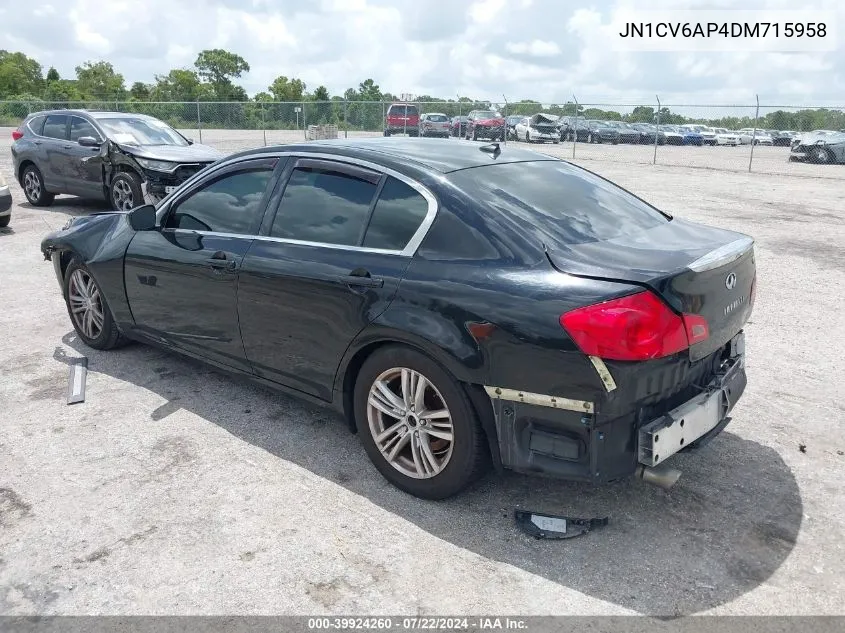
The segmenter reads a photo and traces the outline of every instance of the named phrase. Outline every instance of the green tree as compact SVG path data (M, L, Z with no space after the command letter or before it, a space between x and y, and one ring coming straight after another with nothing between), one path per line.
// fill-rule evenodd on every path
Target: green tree
M55 68L51 66L48 71L46 77L46 82L60 81L60 76L58 72Z
M172 69L167 75L155 77L155 83L151 91L151 99L155 101L197 101L203 93L203 87L196 72L186 69Z
M382 101L383 96L379 86L375 83L373 79L368 78L363 82L359 84L358 93L361 101Z
M315 120L319 123L328 123L342 119L343 114L341 109L340 117L334 112L334 108L330 102L331 98L326 87L321 85L316 88L310 98L312 101L317 102L313 108ZM309 109L309 117L310 115L311 109Z
M123 75L116 72L111 63L104 61L94 62L86 61L82 66L76 66L77 86L84 99L100 99L117 100L126 98L126 92Z
M82 100L82 96L77 86L77 80L68 80L61 79L48 82L43 94L43 97L46 102L50 102L56 105L60 103L69 103Z
M148 101L150 98L150 92L151 94L150 86L142 82L134 82L132 86L129 91L131 98L141 101Z
M631 122L639 122L652 123L655 119L655 108L648 106L636 106L633 110L631 114L626 116L624 120Z
M221 49L208 49L200 52L194 64L199 77L209 83L213 87L216 97L222 100L231 100L235 97L247 97L244 91L233 85L233 79L240 78L243 73L250 71L250 66L242 57L232 52Z
M278 76L267 89L273 96L276 101L285 102L301 101L306 90L306 84L299 79L295 78L290 79L285 76Z
M0 98L7 99L12 95L29 94L33 95L40 94L44 88L44 82L41 65L34 59L28 57L22 52L9 52L5 50L0 50Z

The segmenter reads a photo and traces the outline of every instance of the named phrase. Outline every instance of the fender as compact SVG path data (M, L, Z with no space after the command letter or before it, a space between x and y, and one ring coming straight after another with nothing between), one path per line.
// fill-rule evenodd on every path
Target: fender
M42 240L41 250L46 259L61 257L62 272L72 256L77 256L84 262L99 285L111 310L118 327L123 331L134 324L126 295L123 274L123 259L129 244L136 233L129 224L127 212L103 212L74 218L62 229L49 234Z

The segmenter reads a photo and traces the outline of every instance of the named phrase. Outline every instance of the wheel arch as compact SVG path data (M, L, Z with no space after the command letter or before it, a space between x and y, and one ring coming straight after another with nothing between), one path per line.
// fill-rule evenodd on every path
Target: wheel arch
M439 365L456 380L467 396L473 411L479 420L486 438L494 466L500 473L503 469L493 406L482 385L475 381L457 359L451 357L443 350L433 350L431 346L406 335L384 333L372 337L368 337L358 345L352 344L342 360L336 376L334 385L335 405L342 413L351 432L355 433L357 429L354 418L354 389L357 376L361 368L368 358L379 349L391 346L406 347L424 355Z
M36 163L31 159L25 159L20 162L17 169L16 178L19 185L23 186L22 180L24 171L27 166L31 165L37 167Z

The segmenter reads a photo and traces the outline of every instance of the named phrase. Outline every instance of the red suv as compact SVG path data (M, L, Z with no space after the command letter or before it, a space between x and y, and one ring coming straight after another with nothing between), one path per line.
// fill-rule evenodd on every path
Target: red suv
M495 141L505 141L505 119L498 112L491 110L472 110L467 117L466 132L466 139L477 140L481 138L488 139Z
M384 136L389 136L392 134L401 134L406 133L410 136L419 136L419 122L420 114L419 109L416 104L400 103L393 103L388 108L386 114L384 130Z

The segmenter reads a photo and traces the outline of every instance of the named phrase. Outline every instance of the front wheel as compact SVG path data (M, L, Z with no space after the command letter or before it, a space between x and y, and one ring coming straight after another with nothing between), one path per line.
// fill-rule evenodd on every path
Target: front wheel
M0 228L4 228L8 226L10 224L11 218L11 213L7 214L9 215L4 216L0 216Z
M110 192L110 200L113 208L118 211L128 211L143 204L143 195L141 187L141 180L139 176L132 172L121 172L114 177L109 188Z
M406 347L390 346L378 350L364 362L356 381L354 407L356 425L366 452L380 473L395 486L412 495L427 499L445 499L463 490L482 474L487 458L486 439L466 394L458 382L438 364L425 355Z
M117 328L108 305L99 285L85 265L75 257L68 266L64 282L64 296L71 321L78 336L89 347L100 350L108 350L120 346L126 342Z

